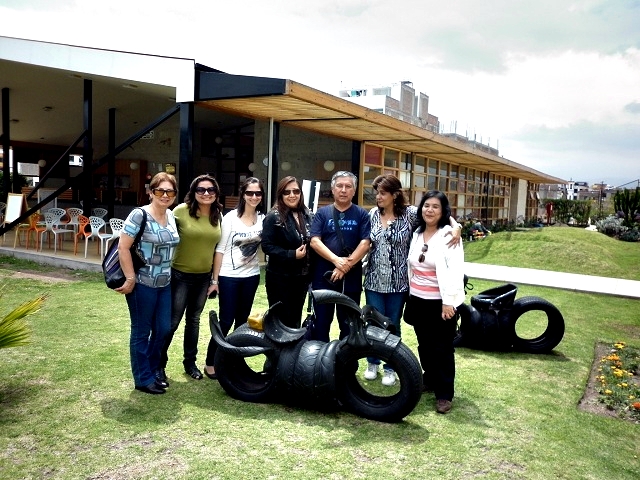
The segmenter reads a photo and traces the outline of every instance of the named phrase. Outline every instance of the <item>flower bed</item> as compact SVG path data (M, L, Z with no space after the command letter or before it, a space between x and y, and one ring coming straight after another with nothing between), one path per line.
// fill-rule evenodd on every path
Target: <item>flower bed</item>
M614 411L617 416L640 422L640 383L639 379L640 349L628 346L623 342L616 342L607 353L600 358L596 376L598 397L598 402L604 404L608 410Z

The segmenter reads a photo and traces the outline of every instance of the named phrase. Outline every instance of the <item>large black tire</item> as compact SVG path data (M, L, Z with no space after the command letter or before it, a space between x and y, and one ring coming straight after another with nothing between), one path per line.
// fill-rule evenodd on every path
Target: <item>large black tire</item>
M514 343L514 350L526 353L548 353L559 344L563 337L565 329L565 325L563 317L559 310L551 303L539 297L522 297L514 302L510 320L513 331ZM545 330L541 335L536 338L530 339L525 339L518 337L515 327L516 323L521 316L530 311L541 310L547 315L548 322Z
M478 339L481 335L481 314L473 307L466 304L462 304L456 308L459 314L458 325L453 345L456 347L472 347L477 344Z
M295 396L291 398L292 401L325 409L337 406L335 395L335 359L337 346L339 341L335 340L329 343L317 341L308 341L301 347L295 367L294 380Z
M397 338L385 331L388 336L386 341L374 340L368 335L371 345L364 348L350 348L344 344L337 350L335 367L336 377L336 391L338 399L350 411L365 418L385 422L399 422L413 411L421 398L422 390L422 371L419 361L408 347L400 342L396 342ZM389 365L396 372L400 384L397 393L387 396L381 396L375 395L364 389L359 380L357 370L357 361L369 357L374 357ZM369 327L369 331L377 327Z
M257 403L271 402L275 398L276 376L276 368L265 371L259 371L251 368L247 362L250 357L246 358L226 352L219 348L216 352L214 364L219 383L226 392L232 397L239 400ZM269 349L264 354L267 358L267 362L273 366L278 365L279 347L265 337L264 332L253 330L246 325L242 325L226 337L226 341L230 344L238 347L253 346L265 347Z
M286 402L296 395L294 383L294 371L300 351L306 341L301 339L298 343L287 345L280 351L276 374L278 387L278 394L281 400Z

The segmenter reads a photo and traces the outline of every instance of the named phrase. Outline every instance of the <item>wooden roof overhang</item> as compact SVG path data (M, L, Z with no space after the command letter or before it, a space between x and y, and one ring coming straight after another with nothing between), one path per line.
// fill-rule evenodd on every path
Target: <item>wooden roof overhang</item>
M367 142L414 154L421 155L510 177L523 179L536 183L565 183L565 181L495 155L476 150L471 146L353 103L295 82L291 80L233 75L216 72L198 72L195 100L200 106L250 118L267 120L272 118L277 122L317 133L354 141Z

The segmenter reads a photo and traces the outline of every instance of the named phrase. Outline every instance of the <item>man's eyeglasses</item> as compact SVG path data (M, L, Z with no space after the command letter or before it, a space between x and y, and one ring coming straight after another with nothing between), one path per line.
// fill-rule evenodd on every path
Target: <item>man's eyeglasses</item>
M166 194L169 198L173 198L177 195L177 191L172 189L167 189L155 188L151 190L154 196L158 197L162 197Z
M206 193L210 195L216 194L217 193L215 188L213 187L206 187L208 188L202 187L196 187L194 191L198 194L204 195Z
M246 191L244 194L247 196L252 197L250 196L261 198L263 195L261 191Z
M424 244L421 250L421 253L418 259L419 263L421 263L423 262L425 258L425 254L428 250L428 245L426 244Z
M301 194L301 190L299 189L287 189L283 191L283 196L288 196L292 194L296 196L300 195Z

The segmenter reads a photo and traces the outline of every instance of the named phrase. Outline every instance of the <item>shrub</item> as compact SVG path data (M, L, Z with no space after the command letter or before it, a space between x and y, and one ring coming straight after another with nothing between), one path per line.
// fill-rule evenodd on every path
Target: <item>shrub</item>
M604 219L605 220L596 221L595 225L598 231L606 235L614 237L618 237L629 229L623 225L623 220L612 215L611 215Z
M621 234L619 237L620 240L628 242L636 242L640 241L640 230L636 227Z

